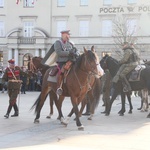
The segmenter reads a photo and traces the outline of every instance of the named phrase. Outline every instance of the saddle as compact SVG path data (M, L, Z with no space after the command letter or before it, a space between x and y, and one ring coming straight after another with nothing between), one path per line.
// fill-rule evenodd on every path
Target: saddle
M128 78L129 76L129 81L132 82L136 81L140 81L140 75L142 70L146 68L146 66L144 65L138 65L135 69L130 72Z
M50 72L49 75L52 76L56 76L58 72L59 74L61 72L67 74L64 72L68 72L69 69L70 71L72 64L72 63L73 62L69 61L62 67L61 71L60 68L58 66L54 66Z

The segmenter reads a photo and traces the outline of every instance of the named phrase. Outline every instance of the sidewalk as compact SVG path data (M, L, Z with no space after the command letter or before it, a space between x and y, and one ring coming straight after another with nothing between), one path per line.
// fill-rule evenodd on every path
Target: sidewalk
M128 114L129 106L130 105L126 105L126 114L122 117L117 114L121 107L120 100L116 100L113 105L111 115L107 117L100 113L104 108L101 101L96 111L92 121L87 120L87 117L81 117L81 121L85 127L84 131L78 131L77 127L74 120L74 116L73 115L67 127L65 127L56 119L58 114L54 105L54 114L51 119L46 119L46 117L49 113L49 97L46 101L42 110L40 120L40 124L35 124L33 123L35 116L33 110L31 113L30 109L40 92L27 92L27 94L20 94L20 101L19 106L20 112L19 117L6 119L3 117L6 112L8 104L8 97L5 91L5 94L0 93L0 144L0 149L19 150L35 150L48 150L52 149L63 150L149 150L150 139L150 119L146 118L148 112L143 113L137 110L140 105L140 98L134 97L132 98L133 108L133 114ZM71 103L69 98L66 98L63 104L63 112L65 117L69 113L72 107ZM14 113L12 109L12 114Z

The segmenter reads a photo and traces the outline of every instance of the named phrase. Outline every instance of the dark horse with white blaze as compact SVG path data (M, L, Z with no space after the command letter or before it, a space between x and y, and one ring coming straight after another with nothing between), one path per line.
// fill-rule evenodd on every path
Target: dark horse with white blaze
M150 67L146 67L146 68L142 70L140 76L140 80L138 81L129 81L130 85L131 85L132 91L138 91L143 89L147 89L150 90ZM123 90L123 86L121 81L119 80L117 84L114 85L114 92L110 101L108 109L106 111L106 115L109 115L111 110L112 103L113 103L117 96L117 95L121 93L122 106L121 113L124 113L125 111L125 94L131 94L129 93L124 93ZM111 75L113 78L116 74L120 66L118 62L118 61L111 57L107 55L105 55L100 62L101 65L103 69L109 69ZM150 119L150 115L149 113L147 117L149 117Z
M58 106L59 116L62 120L61 119L62 123L63 123L67 125L68 122L65 122L65 120L63 120L63 116L61 108L62 102L65 96L71 97L72 106L73 106L72 112L67 116L70 117L73 113L74 112L76 116L76 126L77 124L79 130L85 129L84 128L84 127L81 123L79 117L79 113L78 106L82 101L86 95L89 90L90 89L88 88L93 86L96 79L97 78L99 77L99 73L97 65L100 64L97 62L99 62L97 54L95 53L93 48L92 47L91 51L87 51L84 47L84 53L80 56L79 57L72 67L68 74L66 78L66 82L67 83L63 84L63 95L59 97L59 104ZM39 122L40 114L40 112L42 108L48 93L52 90L52 91L56 92L57 86L57 84L53 82L47 81L51 68L46 71L46 72L43 79L42 90L37 100L34 104L32 108L36 107L35 109L36 117L34 121L35 122ZM96 91L98 92L95 94L99 94L100 96L100 91ZM99 101L99 99L96 100Z

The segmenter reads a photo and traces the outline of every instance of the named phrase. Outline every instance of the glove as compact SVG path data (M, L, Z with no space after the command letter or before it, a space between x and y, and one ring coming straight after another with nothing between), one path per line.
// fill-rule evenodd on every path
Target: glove
M75 55L74 51L70 50L69 52L69 56L73 57Z

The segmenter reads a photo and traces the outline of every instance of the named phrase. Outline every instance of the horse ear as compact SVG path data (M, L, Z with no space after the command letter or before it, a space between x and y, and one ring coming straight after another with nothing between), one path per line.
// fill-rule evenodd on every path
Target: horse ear
M86 51L88 50L84 47L83 46L84 50L84 53L88 52Z
M95 52L94 45L91 47L91 51Z

